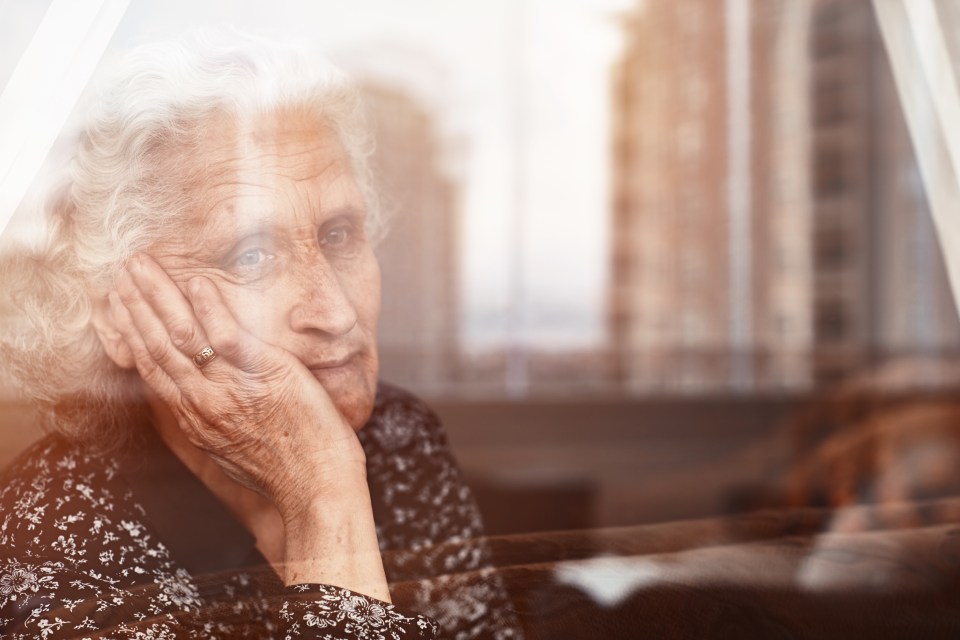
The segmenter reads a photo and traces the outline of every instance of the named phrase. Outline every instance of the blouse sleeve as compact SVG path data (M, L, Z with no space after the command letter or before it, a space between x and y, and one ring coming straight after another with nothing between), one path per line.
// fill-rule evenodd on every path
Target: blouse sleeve
M287 638L360 638L373 640L414 639L431 639L437 637L438 629L434 621L422 615L402 613L391 604L341 588L319 584L300 584L288 588L279 611L279 620Z
M182 582L179 588L154 584L138 589L115 590L108 583L98 584L90 576L59 570L53 566L21 565L11 571L5 571L3 583L7 592L0 608L0 635L11 640L82 638L143 639L204 639L220 637L262 639L423 640L437 638L437 623L423 616L400 611L394 605L338 587L319 584L298 584L272 596L244 594L232 599L197 600Z
M386 570L394 601L400 606L429 615L437 621L444 637L490 638L496 640L515 640L524 636L502 579L494 568L479 509L450 448L446 433L437 415L415 397L395 387L384 387L379 395L374 420L358 433L366 451L371 493Z
M0 486L0 637L10 640L80 638L159 640L225 638L280 639L404 640L436 637L438 627L432 620L364 595L331 585L307 584L285 588L268 565L209 572L192 572L176 561L145 518L145 513L126 488L114 481L116 470L47 446L12 470Z

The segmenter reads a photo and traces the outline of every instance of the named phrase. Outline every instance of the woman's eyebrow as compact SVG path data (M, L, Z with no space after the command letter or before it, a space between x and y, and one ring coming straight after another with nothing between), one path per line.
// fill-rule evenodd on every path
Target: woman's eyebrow
M367 207L350 204L343 205L327 209L321 205L321 213L323 217L322 224L325 224L330 220L341 218L364 219L367 215Z

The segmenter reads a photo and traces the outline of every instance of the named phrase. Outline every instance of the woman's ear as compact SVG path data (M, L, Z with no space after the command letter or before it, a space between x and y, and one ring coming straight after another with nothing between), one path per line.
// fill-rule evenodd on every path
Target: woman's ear
M92 313L92 324L107 354L113 362L123 369L130 369L135 367L135 360L132 351L117 327L107 297L91 295Z

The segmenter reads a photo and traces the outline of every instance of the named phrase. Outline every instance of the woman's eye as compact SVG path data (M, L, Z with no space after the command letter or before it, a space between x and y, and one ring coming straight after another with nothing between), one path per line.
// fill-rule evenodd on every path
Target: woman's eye
M240 254L236 260L236 264L239 266L255 266L266 260L266 253L261 249L251 249Z
M323 244L330 246L341 246L347 243L350 239L350 229L347 227L337 227L326 232L322 240Z
M277 267L278 254L271 252L268 248L257 247L235 253L225 266L226 270L239 280L237 282L254 282L266 277Z

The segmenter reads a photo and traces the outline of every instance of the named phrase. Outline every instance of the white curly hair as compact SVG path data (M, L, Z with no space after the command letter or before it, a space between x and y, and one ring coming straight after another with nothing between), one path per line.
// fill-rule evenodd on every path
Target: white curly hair
M107 356L91 323L94 300L105 296L126 259L174 231L192 204L181 181L163 168L173 149L182 155L199 144L204 126L213 116L240 119L285 109L304 110L316 115L338 135L352 162L354 175L367 201L367 235L376 242L384 227L368 163L372 147L356 86L342 73L306 44L281 44L241 33L206 31L175 41L146 44L123 54L87 92L59 146L70 150L68 156L31 213L44 219L47 231L42 247L13 253L2 262L0 277L17 316L4 330L0 346L4 364L28 400L38 407L43 427L60 432L79 445L105 450L126 442L134 412L142 410L136 373L119 369Z

